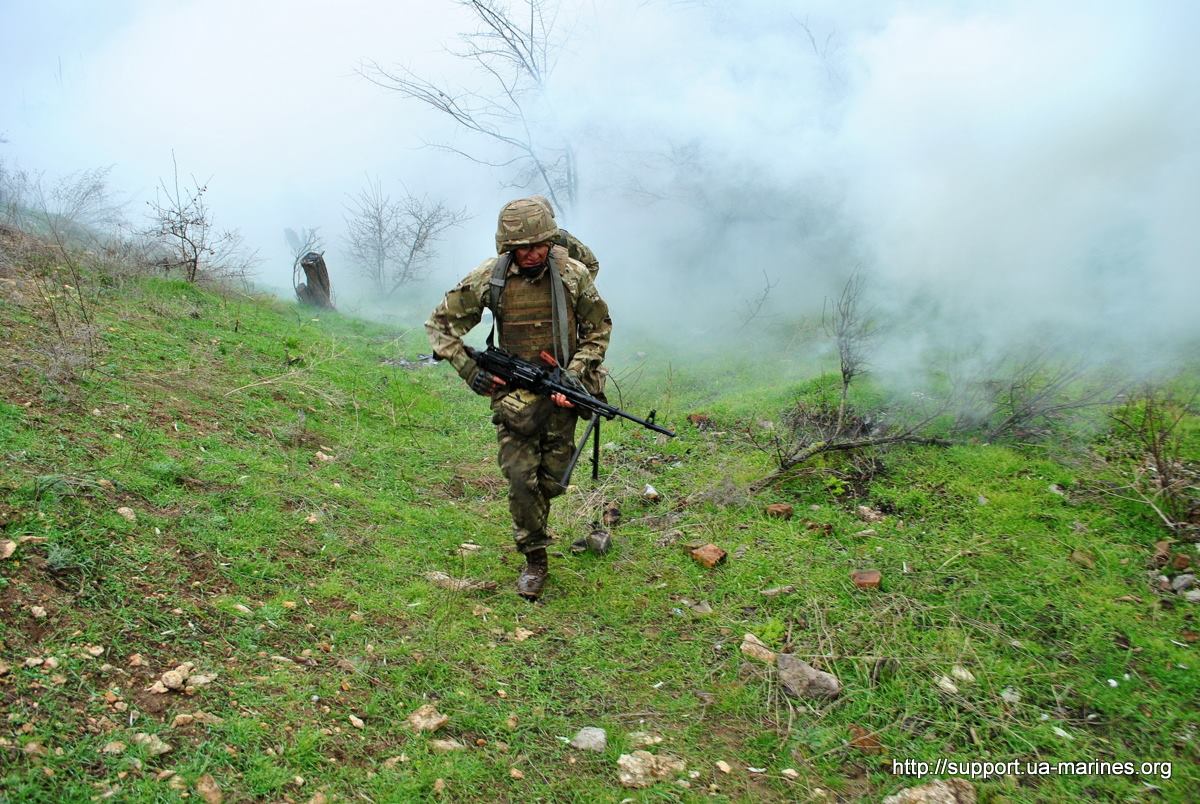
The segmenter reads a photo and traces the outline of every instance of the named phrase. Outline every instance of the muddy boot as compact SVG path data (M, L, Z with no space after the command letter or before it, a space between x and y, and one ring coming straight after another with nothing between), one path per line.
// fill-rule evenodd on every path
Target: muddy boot
M541 595L548 573L548 557L545 549L536 549L526 554L527 563L517 581L517 590L520 595L530 601L536 601Z

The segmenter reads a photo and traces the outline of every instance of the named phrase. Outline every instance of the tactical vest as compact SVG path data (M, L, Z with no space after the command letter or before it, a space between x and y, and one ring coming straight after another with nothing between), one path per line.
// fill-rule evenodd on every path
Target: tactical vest
M500 346L523 359L536 362L542 350L555 355L565 367L577 348L577 332L575 312L563 286L562 319L559 323L566 335L567 354L560 355L562 339L554 330L554 296L555 271L561 285L561 272L559 262L551 255L550 264L538 279L531 282L520 276L510 277L506 274L512 258L508 253L499 257L493 274L488 307L492 310L500 335Z

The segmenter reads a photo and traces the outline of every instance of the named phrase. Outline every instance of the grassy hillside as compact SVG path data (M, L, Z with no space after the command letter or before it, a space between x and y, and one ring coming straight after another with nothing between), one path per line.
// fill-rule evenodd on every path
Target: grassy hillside
M812 376L765 382L731 361L679 368L653 352L638 369L635 342L615 345L626 406L640 415L657 406L680 436L667 443L631 426L605 427L602 481L595 489L584 470L551 515L559 537L545 601L530 606L510 590L518 570L487 409L446 367L403 367L427 347L419 327L401 333L342 316L155 279L103 280L90 289L101 345L92 370L58 383L49 367L66 358L28 270L9 271L0 284L0 542L14 549L0 564L0 692L7 717L0 730L0 799L11 801L122 801L223 800L688 801L876 800L918 781L892 772L893 760L1172 762L1171 776L1000 776L974 780L983 801L1045 801L1074 797L1184 801L1196 795L1200 687L1195 603L1152 589L1146 573L1165 530L1149 507L1094 491L1109 465L1058 462L1040 446L973 445L895 449L863 482L816 471L754 498L743 489L770 470L770 458L734 437L742 422L773 418ZM845 690L836 702L801 701L784 695L772 668L738 651L745 632L838 676ZM648 750L681 758L688 768L643 791L618 785L617 757L634 749L637 731L663 738ZM566 548L609 501L623 509L610 556L571 555ZM447 592L424 577L431 570L497 583L496 591ZM430 702L450 720L433 738L408 727L409 713ZM732 554L723 566L705 570L681 546L712 541ZM183 662L194 664L192 689L155 693L147 688ZM565 744L584 725L607 729L607 749L591 754ZM880 569L880 589L857 590L851 571ZM792 520L767 518L765 504L792 503ZM1193 544L1174 544L1167 560L1198 560ZM715 425L700 431L684 418L703 409ZM438 754L432 739L459 740L463 749ZM1200 460L1194 420L1185 457ZM663 495L657 503L641 498L647 482Z

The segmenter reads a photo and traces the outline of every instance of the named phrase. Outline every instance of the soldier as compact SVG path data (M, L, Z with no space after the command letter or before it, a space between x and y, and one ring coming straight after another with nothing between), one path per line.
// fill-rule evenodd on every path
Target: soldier
M480 322L484 308L491 309L502 347L526 360L537 361L542 350L557 356L569 376L593 393L601 391L596 386L612 329L607 307L596 290L586 266L569 257L565 248L551 243L560 231L546 207L532 198L508 202L500 212L495 239L501 256L486 260L447 294L425 325L436 359L448 360L476 394L489 396L499 443L499 464L509 483L508 498L517 550L526 556L526 565L517 582L518 594L535 601L541 594L548 572L547 546L553 538L546 528L551 499L566 491L559 481L572 454L577 415L561 393L545 399L527 391L506 389L502 380L480 369L465 351L462 336ZM561 282L563 304L556 310L554 285Z

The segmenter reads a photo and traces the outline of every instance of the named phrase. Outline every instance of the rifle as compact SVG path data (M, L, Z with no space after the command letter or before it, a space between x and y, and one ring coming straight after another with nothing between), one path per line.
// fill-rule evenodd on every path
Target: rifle
M467 346L466 351L481 369L503 379L508 387L516 389L527 389L539 395L548 397L559 392L583 414L589 416L590 420L561 481L561 485L567 486L576 464L589 437L593 437L592 470L593 481L598 479L598 470L601 418L612 420L619 417L673 438L675 433L655 423L656 410L652 410L645 419L632 415L590 394L568 375L563 370L553 356L544 351L539 355L545 365L527 361L495 346L490 346L482 352Z

